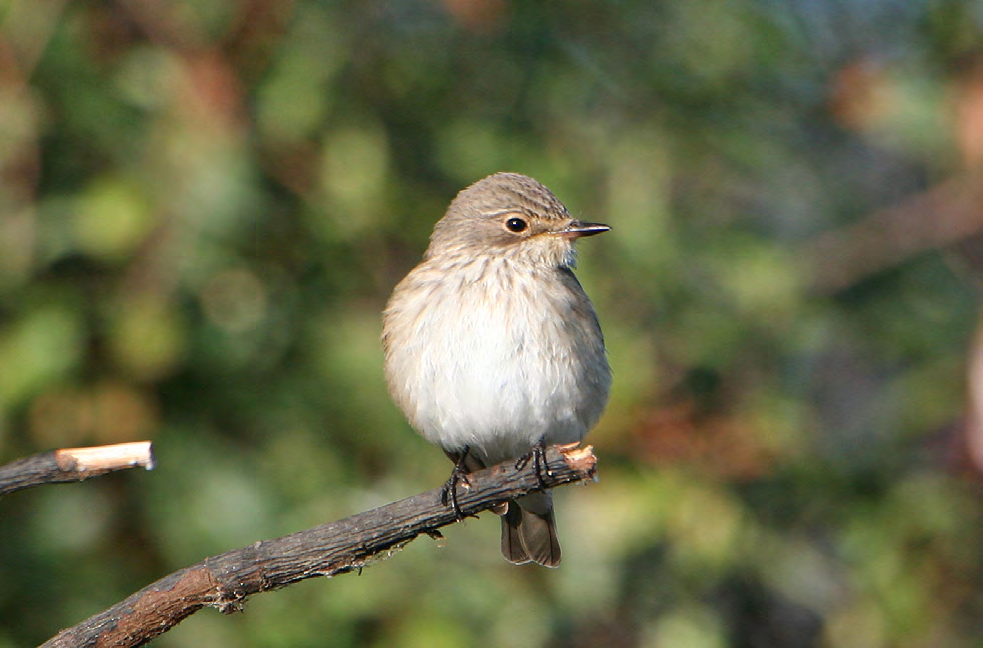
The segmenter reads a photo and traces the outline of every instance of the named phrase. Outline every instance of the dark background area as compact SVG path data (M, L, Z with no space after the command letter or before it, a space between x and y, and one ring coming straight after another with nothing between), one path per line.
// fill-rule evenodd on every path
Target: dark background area
M91 2L0 2L0 462L58 447L153 439L160 467L17 493L0 499L0 647L36 644L177 568L254 541L300 530L437 486L449 475L450 463L412 431L385 394L379 338L381 310L393 286L421 257L432 225L458 190L495 170L521 171L547 184L577 217L612 224L612 233L582 242L579 276L596 304L616 378L608 411L589 438L600 459L600 483L556 492L565 563L558 571L510 566L498 554L498 522L490 514L447 530L443 547L425 538L359 575L312 581L251 599L239 616L203 610L154 643L162 646L693 646L979 646L983 638L982 348L977 330L983 223L983 9L973 0L510 2L506 0Z

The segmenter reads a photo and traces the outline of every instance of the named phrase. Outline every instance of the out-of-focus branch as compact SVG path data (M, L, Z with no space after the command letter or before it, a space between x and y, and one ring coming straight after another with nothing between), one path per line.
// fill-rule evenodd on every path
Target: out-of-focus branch
M143 441L119 444L80 448L64 448L35 455L0 466L0 495L43 484L76 482L120 470L141 466L149 470L153 468L155 463L151 441Z
M808 266L814 270L813 288L822 293L832 293L844 289L873 274L905 261L922 252L947 246L983 232L983 184L978 176L971 174L952 179L910 199L893 208L875 213L852 225L832 231L810 242L801 252Z
M439 536L437 529L458 521L453 509L442 502L443 488L437 488L342 520L280 538L260 542L210 558L166 576L109 609L60 633L42 646L46 647L139 646L162 634L204 606L212 606L227 614L238 610L249 595L280 588L314 576L331 576L359 569L394 552L419 535ZM591 447L553 446L546 451L547 470L537 477L535 461L527 461L519 469L512 461L472 474L459 483L457 499L461 514L469 517L503 502L541 488L595 479L596 460Z

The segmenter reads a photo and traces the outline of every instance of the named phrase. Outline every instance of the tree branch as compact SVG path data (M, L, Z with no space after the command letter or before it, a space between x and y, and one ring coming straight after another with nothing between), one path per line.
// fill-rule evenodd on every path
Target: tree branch
M457 521L453 509L441 502L442 488L437 488L339 521L214 556L166 576L105 611L57 635L41 647L138 646L163 633L203 607L212 606L225 613L238 612L249 595L276 589L316 576L331 576L359 569L391 554L422 533L440 537L437 529ZM533 460L518 469L512 461L472 474L458 484L458 504L463 515L472 516L504 501L541 489L596 478L596 459L590 446L576 449L575 445L549 447L546 455L548 470L539 479Z
M151 441L142 441L130 443L82 448L64 448L35 455L0 466L0 495L44 484L76 482L108 473L138 466L153 469L155 461Z

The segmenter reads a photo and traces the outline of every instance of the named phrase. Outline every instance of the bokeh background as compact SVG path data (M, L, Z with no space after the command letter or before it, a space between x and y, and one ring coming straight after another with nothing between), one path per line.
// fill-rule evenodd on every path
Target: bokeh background
M205 609L155 642L160 646L573 646L714 648L728 646L977 646L983 643L983 348L976 332L983 261L983 5L973 0L719 0L538 3L524 0L0 1L0 463L56 447L153 439L160 467L16 493L0 500L0 647L34 645L177 568L230 549L328 521L440 485L451 464L413 433L387 397L382 374L379 314L392 287L420 258L433 223L459 189L496 170L522 171L546 183L580 217L612 224L613 232L582 242L580 277L600 313L616 377L610 407L590 439L601 459L599 483L557 491L565 563L558 571L509 566L498 554L498 522L491 514L447 530L443 547L425 538L360 574L309 582L255 597L234 617Z

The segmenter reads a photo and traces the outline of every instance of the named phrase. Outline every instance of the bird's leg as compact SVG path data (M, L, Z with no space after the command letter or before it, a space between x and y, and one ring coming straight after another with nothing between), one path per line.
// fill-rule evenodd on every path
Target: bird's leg
M453 509L456 517L458 521L463 521L464 517L459 505L457 494L457 486L460 481L464 481L466 485L470 485L466 463L470 450L470 446L466 446L459 455L456 453L447 453L450 458L455 461L455 465L450 477L449 477L442 490L441 499L442 504L446 506L449 502Z
M516 469L521 470L532 460L534 464L535 471L540 487L545 489L547 485L544 479L543 475L552 475L546 459L546 451L545 436L539 439L533 446L530 452L517 460L515 465Z

